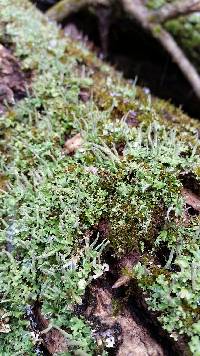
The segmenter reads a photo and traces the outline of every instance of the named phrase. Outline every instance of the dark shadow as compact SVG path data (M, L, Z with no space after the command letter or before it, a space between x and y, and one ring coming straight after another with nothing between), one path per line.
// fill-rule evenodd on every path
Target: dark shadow
M104 58L108 61L124 74L124 78L133 79L137 78L138 85L148 87L153 95L171 101L174 105L179 106L192 117L200 118L200 104L193 91L190 85L184 77L177 65L173 63L170 57L160 44L146 32L136 23L124 17L120 18L112 19L109 29L109 33L107 47L107 53L103 53ZM69 17L63 25L71 23L75 24L82 33L99 48L102 50L102 45L100 37L101 28L99 28L98 19L94 14L90 14L86 9Z
M187 80L186 80L176 64L172 62L171 58L159 43L149 34L142 29L139 24L128 18L121 11L106 14L106 9L99 9L97 15L86 8L70 16L62 23L63 27L73 23L93 44L102 57L113 65L124 74L125 78L134 79L137 77L137 83L142 86L149 88L151 93L156 96L170 101L177 106L180 107L192 117L200 118L200 104ZM43 12L55 2L55 0L44 0L46 1L33 0ZM105 27L107 26L109 30L107 40L105 40ZM104 33L104 38L102 42L102 33ZM106 47L107 53L104 52Z

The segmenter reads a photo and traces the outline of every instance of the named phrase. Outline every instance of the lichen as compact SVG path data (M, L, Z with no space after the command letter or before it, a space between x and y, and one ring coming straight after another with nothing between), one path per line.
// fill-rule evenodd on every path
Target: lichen
M32 337L31 328L25 315L27 306L39 301L44 316L52 323L63 330L71 330L71 337L79 344L72 351L82 350L88 355L97 354L98 347L89 335L87 322L75 315L74 306L80 304L86 288L92 280L102 275L106 267L102 255L102 249L111 249L117 258L135 249L142 257L134 272L138 282L147 294L149 307L162 313L161 322L170 333L185 334L190 338L190 346L195 355L198 343L198 298L200 283L196 275L191 281L191 264L198 266L199 260L198 226L200 218L193 216L189 223L184 219L186 206L181 194L182 184L181 175L192 173L198 185L199 160L197 131L199 124L168 103L151 97L140 88L136 88L135 83L125 81L121 74L102 62L82 44L62 35L54 23L50 22L25 0L0 0L1 41L8 39L16 57L20 60L22 68L32 70L33 74L32 85L25 98L9 109L0 122L4 140L0 159L1 167L2 203L0 208L1 214L1 281L2 309L9 315L10 331L1 337L2 353L10 355L35 354L35 341ZM84 145L72 156L63 155L63 146L66 138L80 132ZM106 237L96 230L100 220L105 218L109 225ZM163 245L167 253L163 258L167 266L159 264L159 255ZM82 101L80 93L83 87L89 93L87 102ZM168 252L174 250L172 265L168 262ZM179 324L175 316L176 312L179 316ZM131 126L130 114L134 119ZM169 289L172 293L169 299Z

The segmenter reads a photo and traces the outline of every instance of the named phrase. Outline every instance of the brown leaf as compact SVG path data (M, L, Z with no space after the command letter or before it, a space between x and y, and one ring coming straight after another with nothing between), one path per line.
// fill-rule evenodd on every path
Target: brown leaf
M131 276L126 275L122 275L124 276L119 277L117 281L116 281L112 287L114 289L118 288L126 284L131 280Z
M80 133L77 134L71 138L69 139L65 142L63 152L66 154L70 154L75 152L82 146L83 142L83 138L82 138Z

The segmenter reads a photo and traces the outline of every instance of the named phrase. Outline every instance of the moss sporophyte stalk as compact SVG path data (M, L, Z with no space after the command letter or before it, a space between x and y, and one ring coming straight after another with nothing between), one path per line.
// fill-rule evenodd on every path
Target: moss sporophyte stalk
M63 37L54 23L50 23L27 0L0 0L0 38L2 43L8 43L21 64L22 70L32 70L32 83L25 98L12 107L0 119L2 138L0 163L1 167L1 232L0 241L1 253L0 286L1 290L0 327L1 355L36 355L36 347L42 340L40 333L33 334L27 315L27 309L39 304L43 316L54 328L62 331L69 348L64 354L79 352L89 355L106 354L106 348L99 350L95 340L92 336L92 327L83 317L75 315L75 306L80 305L86 289L93 280L103 275L107 267L104 260L104 251L111 249L117 259L132 251L136 251L142 257L132 271L132 275L143 290L149 308L157 313L162 326L176 339L185 334L192 354L199 355L200 343L199 297L200 285L199 217L196 213L188 218L185 200L182 195L183 177L193 177L198 188L200 163L197 131L199 123L189 118L170 104L157 99L153 99L141 89L135 87L134 83L125 81L120 74L102 62L81 43L72 41L67 37ZM77 134L81 134L82 144L73 155L63 154L63 148L66 138ZM109 226L106 238L91 233L101 220L105 218ZM91 95L86 102L81 101L79 93L85 87ZM135 125L130 125L130 112L134 114ZM165 120L166 111L173 120Z

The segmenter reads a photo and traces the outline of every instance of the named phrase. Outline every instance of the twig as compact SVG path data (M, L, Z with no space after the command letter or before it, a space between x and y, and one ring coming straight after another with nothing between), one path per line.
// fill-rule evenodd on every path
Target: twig
M200 11L200 0L179 0L174 3L170 4L167 4L156 10L152 12L152 20L158 23L162 23L167 21L171 19L178 18L176 17L188 15L192 13Z
M200 99L200 76L195 68L178 45L172 36L152 19L149 12L146 7L142 4L140 0L121 0L125 11L140 23L141 26L146 30L150 31L154 38L156 38L168 52L173 60L178 66L191 85L197 97Z

